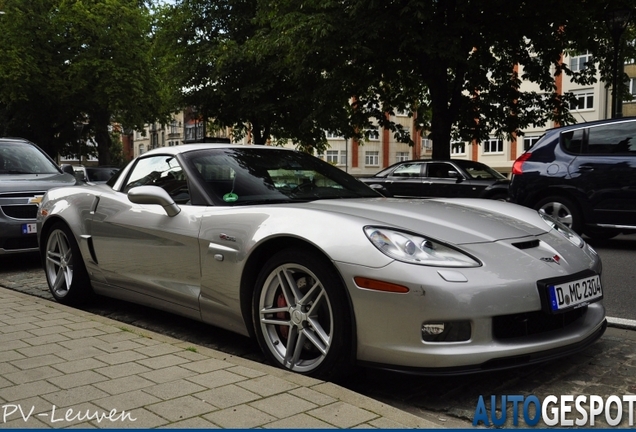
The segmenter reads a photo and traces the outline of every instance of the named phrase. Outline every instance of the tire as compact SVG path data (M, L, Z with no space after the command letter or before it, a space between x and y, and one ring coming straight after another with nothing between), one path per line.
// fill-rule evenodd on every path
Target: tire
M558 221L567 226L581 235L583 223L581 212L578 207L574 202L567 198L559 196L550 196L539 201L534 207L537 210L551 216Z
M503 201L508 201L508 194L502 193L497 193L495 194L494 194L487 198L494 200Z
M599 228L590 228L584 228L584 234L588 237L595 240L606 240L611 239L619 235L622 231L618 230Z
M45 273L49 289L56 301L69 306L78 306L90 300L93 295L92 287L77 243L69 227L61 222L56 222L47 233L43 243L45 248L42 252L43 256Z
M272 363L279 367L301 374L332 381L347 373L351 367L350 356L352 343L350 313L344 287L339 276L328 261L317 254L295 249L287 249L276 254L265 264L258 277L253 296L253 321L258 342L262 350Z

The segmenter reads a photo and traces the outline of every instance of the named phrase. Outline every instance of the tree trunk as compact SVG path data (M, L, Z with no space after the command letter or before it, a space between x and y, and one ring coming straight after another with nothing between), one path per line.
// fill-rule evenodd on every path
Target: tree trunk
M95 130L95 139L97 143L98 157L98 163L100 166L105 165L111 165L111 159L110 149L111 145L111 138L109 132L110 118L110 114L106 112L101 112L92 116L92 119Z
M432 159L446 160L450 160L450 148L452 121L450 114L450 96L448 90L447 73L445 68L434 74L434 78L429 82L429 90L431 101L431 125Z

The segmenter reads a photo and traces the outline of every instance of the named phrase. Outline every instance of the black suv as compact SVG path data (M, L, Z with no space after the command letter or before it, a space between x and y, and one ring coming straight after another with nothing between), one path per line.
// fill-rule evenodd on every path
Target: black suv
M551 215L577 232L593 238L610 238L622 232L636 232L636 118L632 117L572 125L549 130L538 142L514 162L511 183L509 188L511 201L539 210Z

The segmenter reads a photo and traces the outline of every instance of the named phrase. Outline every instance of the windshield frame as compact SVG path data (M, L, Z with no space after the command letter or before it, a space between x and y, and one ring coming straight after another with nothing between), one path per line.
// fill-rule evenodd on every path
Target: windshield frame
M180 156L196 180L215 205L228 206L305 202L323 199L378 198L383 196L354 177L334 166L312 155L288 149L246 146L244 147L204 148L184 153Z

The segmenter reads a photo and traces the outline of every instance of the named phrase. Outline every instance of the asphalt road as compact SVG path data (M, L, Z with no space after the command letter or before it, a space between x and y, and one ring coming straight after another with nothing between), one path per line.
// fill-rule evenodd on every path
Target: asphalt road
M636 234L622 235L610 240L596 241L587 239L599 254L603 263L604 302L608 316L636 321L636 284Z
M475 411L475 405L480 395L523 394L617 394L636 393L636 359L636 332L610 328L601 340L582 353L545 364L503 371L456 377L415 377L397 373L360 368L339 384L352 390L429 419L433 416L454 428L470 427ZM110 299L101 299L99 303L85 309L91 312L187 341L261 362L266 362L255 341L218 328L145 307ZM636 234L594 243L595 248L603 260L604 272L605 302L609 316L636 320L636 311L632 310L636 280ZM51 300L38 255L0 256L0 285Z

